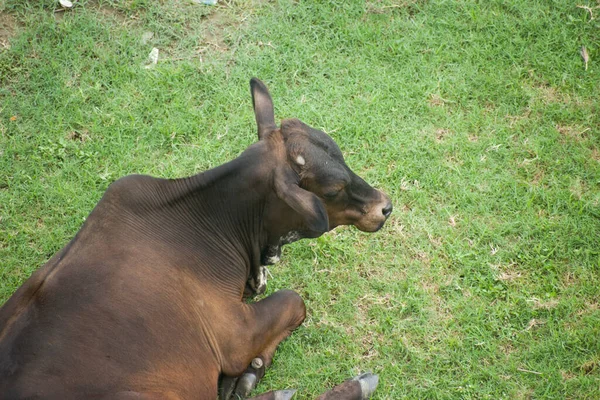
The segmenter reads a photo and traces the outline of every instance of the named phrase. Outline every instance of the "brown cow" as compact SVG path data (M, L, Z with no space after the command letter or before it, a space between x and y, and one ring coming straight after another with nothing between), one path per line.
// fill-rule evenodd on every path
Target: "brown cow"
M265 86L258 79L251 79L251 90L260 140L231 162L188 178L170 180L138 175L124 177L111 184L75 237L17 290L0 309L0 399L216 399L220 375L225 375L224 390L246 396L271 362L276 346L305 320L304 302L294 291L279 291L251 305L243 301L244 294L265 291L265 265L277 261L282 245L302 238L317 237L339 225L353 225L367 233L379 230L393 209L388 197L363 181L348 168L336 143L327 135L295 119L283 120L279 129L275 124L272 100ZM228 378L243 375L239 380Z

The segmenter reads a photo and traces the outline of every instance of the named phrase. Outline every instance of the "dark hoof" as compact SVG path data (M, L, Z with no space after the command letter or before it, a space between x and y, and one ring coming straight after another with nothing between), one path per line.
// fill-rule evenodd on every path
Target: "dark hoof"
M352 380L357 381L360 383L362 395L362 400L369 399L377 387L379 379L377 375L369 373L364 373L352 379Z
M238 379L238 377L223 376L220 383L220 391L219 400L230 400L234 399L234 393Z
M238 380L235 389L235 394L242 398L248 397L251 392L255 387L257 383L257 376L253 373L249 372L243 374Z
M251 364L241 376L235 377L223 376L220 383L220 400L234 400L247 398L258 382L265 375L265 366L263 360L259 357L257 357L252 360Z
M231 378L233 377L224 377L221 382L221 388L219 400L232 400L245 399L255 387L257 382L257 378L255 374L251 372L247 372L239 377Z

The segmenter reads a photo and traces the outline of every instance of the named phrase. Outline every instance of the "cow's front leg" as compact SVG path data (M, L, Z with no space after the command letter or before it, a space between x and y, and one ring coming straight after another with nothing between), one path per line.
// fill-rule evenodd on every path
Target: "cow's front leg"
M244 293L244 297L248 298L254 296L259 295L265 292L267 283L267 274L269 273L268 269L266 265L261 265L256 272L251 275L248 280Z
M236 345L230 348L228 354L223 354L225 362L222 369L224 375L220 383L222 400L228 400L240 397L247 397L265 373L266 368L271 365L274 353L279 343L291 334L304 320L306 313L304 302L298 294L289 290L282 290L254 304L242 304L241 315L237 316L237 321L245 321L245 325L237 337Z
M251 270L244 293L244 297L250 297L264 293L266 289L268 275L270 275L268 268L268 266L279 262L281 253L281 247L278 243L277 245L268 245L261 256L261 265Z

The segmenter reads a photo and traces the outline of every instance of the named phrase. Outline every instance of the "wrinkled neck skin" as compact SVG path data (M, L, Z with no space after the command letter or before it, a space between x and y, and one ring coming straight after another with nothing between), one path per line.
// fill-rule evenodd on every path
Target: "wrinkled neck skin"
M304 230L301 218L278 197L273 189L274 168L272 143L261 141L249 147L237 158L223 165L188 178L162 181L161 192L151 209L152 221L156 226L160 240L174 245L189 261L188 267L193 274L215 279L226 291L240 296L251 273L256 275L261 267L278 261L282 245L307 237L315 237L321 234ZM205 265L207 259L212 261L210 265Z

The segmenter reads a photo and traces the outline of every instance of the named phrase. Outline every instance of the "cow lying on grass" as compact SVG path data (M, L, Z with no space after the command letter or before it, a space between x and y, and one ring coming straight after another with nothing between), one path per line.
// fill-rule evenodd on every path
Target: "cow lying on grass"
M0 309L0 399L216 399L221 374L225 398L247 395L272 361L276 346L305 320L305 302L293 291L283 290L251 305L243 301L244 294L264 292L266 281L265 266L278 260L281 246L302 238L315 238L339 225L352 225L369 233L380 229L393 209L388 197L367 184L345 165L340 149L330 137L296 119L284 120L279 128L275 125L272 99L263 83L253 78L251 88L259 139L237 158L221 166L187 178L170 180L138 175L127 176L111 184L76 236L18 289Z

